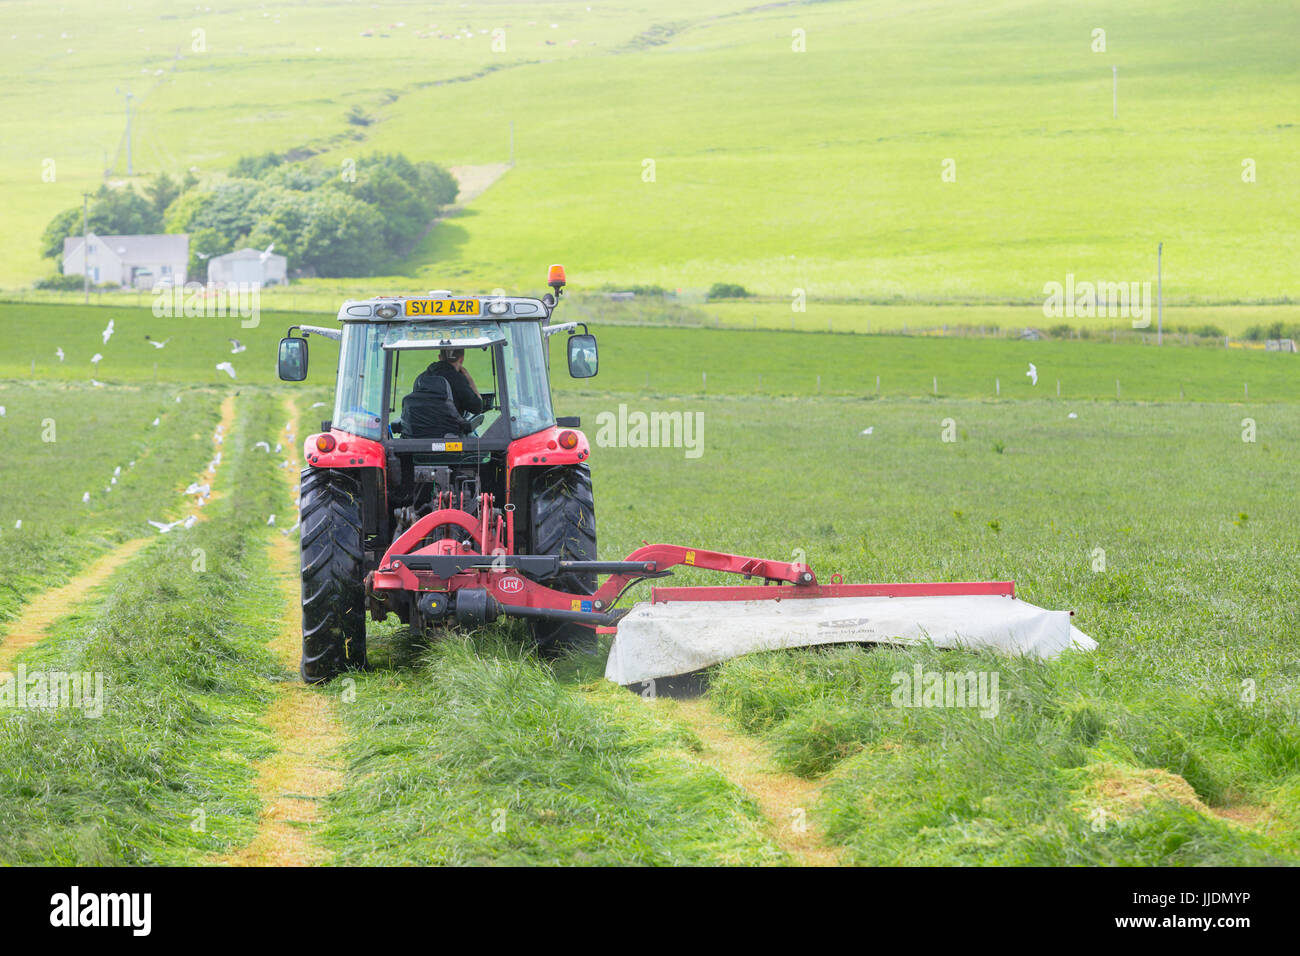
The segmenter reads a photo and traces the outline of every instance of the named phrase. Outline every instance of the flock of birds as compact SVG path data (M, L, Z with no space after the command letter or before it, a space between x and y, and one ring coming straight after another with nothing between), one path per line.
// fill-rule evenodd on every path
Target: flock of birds
M195 508L203 508L211 497L213 480L222 461L223 453L221 447L225 440L224 425L218 423L213 438L213 444L217 447L200 480L190 483L181 494L194 497ZM295 438L292 422L285 424L284 441L277 441L273 448L269 441L262 440L254 443L253 448L268 454L282 454L286 443L292 447ZM198 520L197 511L192 511L188 516L169 522L150 520L146 522L162 534L169 533L178 527L191 528ZM280 530L286 536L298 529L300 522L296 519L292 526ZM266 522L267 526L276 526L276 514L271 514ZM286 458L280 464L281 469L291 467L293 462ZM297 509L298 488L295 484L293 504ZM88 492L82 501L89 501ZM160 424L155 418L154 425Z
M225 372L232 380L238 377L233 365L228 359L215 365L216 370ZM109 341L115 333L115 321L110 319L101 333L103 346L107 346ZM157 350L164 349L172 339L154 339L150 334L145 334L144 339ZM236 355L246 351L246 345L234 338L229 338L232 348L230 354ZM90 362L97 371L100 362L105 358L101 352L97 352L90 358ZM61 363L65 360L65 353L61 346L55 348L55 355ZM103 383L92 377L90 381L93 387L105 387Z
M204 507L211 498L213 480L222 461L222 446L225 440L224 425L218 424L212 440L216 449L200 480L190 483L181 494L193 497L195 509ZM198 511L194 510L184 517L171 521L147 520L148 524L162 534L167 534L178 528L189 529L198 521ZM257 441L253 447L268 454L282 454L286 442L291 446L294 440L292 423L286 423L283 441L277 441L273 448L269 441ZM117 465L104 489L105 495L112 492L123 472L123 466ZM114 320L110 319L101 333L102 345L106 347L116 331ZM144 338L155 350L162 350L172 341L171 337L159 340L146 333ZM215 369L225 372L232 380L238 376L229 359L216 364ZM247 346L238 339L230 338L231 354L236 355L246 351ZM89 360L96 369L105 356L97 351ZM300 527L297 519L291 527L281 529L282 534L288 535ZM54 352L61 363L65 360L65 351L59 345ZM83 504L89 504L92 499L91 492L85 491L81 499ZM163 416L157 415L149 427L160 427ZM267 526L276 526L276 517L273 513L267 520ZM281 469L291 467L293 462L286 458L280 464ZM105 387L103 383L91 377L92 387ZM136 462L132 459L125 467L129 470L135 467ZM22 519L17 519L15 529L22 530ZM6 408L0 404L0 417L6 416ZM174 401L178 404L182 402L182 396L177 395ZM295 487L294 504L296 509L298 492ZM323 403L316 403L313 408Z

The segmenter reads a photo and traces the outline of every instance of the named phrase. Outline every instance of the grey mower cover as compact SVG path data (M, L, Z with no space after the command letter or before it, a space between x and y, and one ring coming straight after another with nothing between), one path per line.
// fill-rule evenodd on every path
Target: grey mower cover
M1094 650L1096 642L1072 626L1069 612L1046 610L1005 595L972 595L966 596L825 598L739 601L674 601L656 604L638 603L619 623L607 663L606 678L623 686L693 672L728 659L761 651L849 643L919 644L929 642L938 647L988 649L1005 654L1052 658L1069 649Z

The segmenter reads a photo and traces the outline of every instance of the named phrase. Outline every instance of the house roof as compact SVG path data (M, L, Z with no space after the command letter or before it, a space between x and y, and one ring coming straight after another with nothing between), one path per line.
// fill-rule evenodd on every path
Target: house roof
M126 265L172 262L188 262L188 234L167 234L112 236L101 236L91 233L92 238L102 243ZM80 249L84 238L77 236L64 239L64 256Z
M215 257L210 261L214 263L241 260L261 259L263 254L261 250L254 249L249 247ZM283 260L287 261L285 256L273 253L267 257L268 259Z

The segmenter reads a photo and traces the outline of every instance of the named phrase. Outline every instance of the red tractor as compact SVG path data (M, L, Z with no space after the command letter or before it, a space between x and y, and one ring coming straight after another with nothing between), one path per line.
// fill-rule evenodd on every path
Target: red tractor
M666 544L647 545L620 561L599 561L588 443L576 418L556 418L551 405L548 339L566 332L569 374L589 378L599 370L596 340L581 324L550 322L566 281L562 267L552 265L544 297L426 295L381 297L344 303L337 316L342 328L293 326L279 344L278 369L282 381L306 379L310 334L336 339L340 346L333 417L305 441L300 503L303 629L302 678L315 684L366 664L366 612L381 621L391 613L422 634L450 624L472 628L504 615L527 619L540 651L548 657L570 648L595 649L597 632L621 632L611 651L606 674L621 684L683 673L726 657L772 646L891 638L847 613L876 613L871 601L930 595L957 621L971 612L942 603L956 596L1010 597L1010 583L917 585L819 585L809 566ZM615 603L639 580L665 577L677 565L760 578L763 586L655 588L650 603L620 610Z
M548 279L553 292L538 298L503 296L459 297L439 291L423 297L383 297L345 303L338 314L341 329L294 325L280 342L278 368L282 381L303 381L308 367L307 335L338 339L340 350L333 418L305 440L300 502L303 627L302 678L315 683L366 664L366 610L378 621L391 614L422 633L452 622L473 628L504 614L528 619L540 651L549 655L571 648L594 649L597 628L612 627L626 611L612 607L627 586L679 562L709 566L705 553L664 545L643 549L625 561L599 562L588 442L576 418L555 418L550 397L548 338L565 331L570 375L591 378L599 370L596 339L575 323L549 323L566 280L561 266L552 266ZM430 357L459 351L484 410L439 420L437 435L414 427L422 417L408 412L418 378L434 369ZM796 580L793 566L773 563L773 578ZM612 575L598 592L597 574Z

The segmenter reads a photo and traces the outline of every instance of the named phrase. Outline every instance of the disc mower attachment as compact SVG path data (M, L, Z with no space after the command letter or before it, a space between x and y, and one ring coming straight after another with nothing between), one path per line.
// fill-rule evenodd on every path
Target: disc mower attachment
M656 589L651 602L638 604L619 622L606 667L606 678L623 686L688 674L728 659L761 651L851 643L910 645L930 643L937 647L986 649L1005 654L1052 658L1068 649L1093 650L1098 644L1071 625L1069 612L1046 610L1016 599L1011 581L965 584L832 585L809 588L787 587L682 588Z

